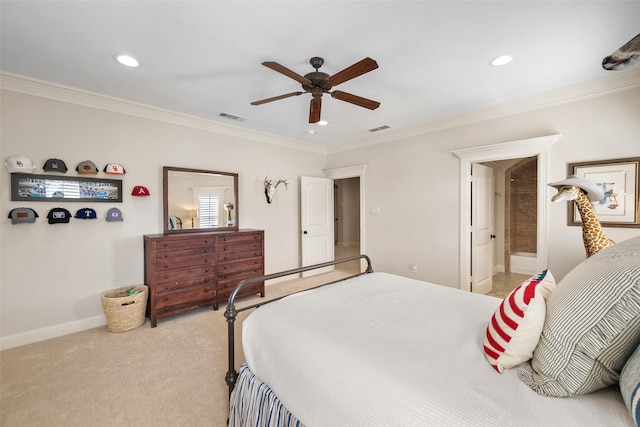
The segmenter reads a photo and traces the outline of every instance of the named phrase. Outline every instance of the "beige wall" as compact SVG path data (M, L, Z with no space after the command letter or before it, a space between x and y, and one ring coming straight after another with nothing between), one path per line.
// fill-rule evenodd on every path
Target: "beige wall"
M327 155L306 147L294 148L287 141L275 142L257 135L242 136L223 127L183 126L174 121L157 120L81 105L4 89L1 94L2 120L0 158L22 153L32 158L39 169L51 157L63 159L72 170L81 160L93 160L101 169L107 162L123 163L128 173L123 177L124 201L119 205L125 220L121 224L103 221L108 204L94 206L101 218L96 221L73 220L70 224L47 225L46 214L56 203L29 203L41 216L35 224L12 225L6 217L9 210L23 204L10 201L8 172L4 168L0 177L0 264L0 332L3 346L15 345L104 324L99 294L111 288L143 283L143 235L162 232L161 186L163 165L239 172L240 227L265 229L267 273L299 266L299 176L323 176L322 169L368 164L365 175L365 249L372 259L376 270L397 273L457 288L459 273L459 161L450 150L560 133L564 136L551 151L551 179L563 179L568 162L640 156L640 88L631 90L455 126ZM579 227L566 227L566 206L551 206L550 268L560 278L584 257ZM265 176L289 179L289 189L278 188L273 204L265 203L263 182ZM640 235L640 229L605 229L608 236L618 241ZM134 185L147 185L152 195L148 197L133 197L129 194ZM86 204L66 203L62 205L73 212ZM409 265L418 264L418 276L410 273ZM380 215L371 215L371 206L381 207Z
M143 234L162 233L162 165L235 172L239 174L240 227L265 229L265 270L272 272L297 267L299 254L299 175L323 176L324 155L201 130L3 90L1 94L2 121L0 154L3 162L10 155L21 154L29 156L37 167L36 173L43 173L42 166L48 158L61 158L71 170L67 175L76 176L75 165L84 160L92 160L101 170L109 161L123 164L127 172L123 177L123 204L96 203L90 204L97 212L99 220L73 220L68 224L48 225L46 216L49 209L60 205L73 213L88 203L10 202L9 175L4 165L0 169L0 186L1 278L0 325L2 338L20 342L65 332L99 326L105 322L99 293L117 287L143 283ZM7 215L10 210L22 205L34 208L40 216L35 224L12 224ZM281 185L272 204L266 203L263 182L266 175L289 179L288 191ZM123 212L124 222L105 222L104 215L111 206L117 206ZM150 191L150 197L132 197L130 193L134 185L145 185ZM109 177L101 172L97 177Z
M377 270L410 276L410 264L418 264L418 278L453 287L459 287L459 231L460 227L459 176L459 159L450 151L464 148L481 146L556 134L564 135L552 148L550 155L550 177L553 182L566 176L567 163L640 156L640 89L637 84L633 89L584 98L571 103L559 102L549 107L477 121L467 119L469 123L356 149L328 155L328 168L337 168L355 164L368 164L366 171L365 210L366 252L372 259ZM549 266L555 277L561 278L585 257L580 228L566 226L566 205L553 203L550 207L549 246ZM609 238L619 241L640 235L639 228L604 228ZM371 215L371 206L381 207L380 215ZM555 192L549 187L548 201Z

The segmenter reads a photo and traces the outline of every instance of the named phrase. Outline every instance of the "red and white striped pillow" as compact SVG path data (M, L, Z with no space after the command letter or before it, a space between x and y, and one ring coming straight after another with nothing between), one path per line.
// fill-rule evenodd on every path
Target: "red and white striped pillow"
M484 339L484 352L490 364L500 373L506 368L512 368L532 358L533 352L539 340L544 325L546 310L546 299L555 287L555 281L548 269L528 279L511 292L503 301L492 317L487 327Z

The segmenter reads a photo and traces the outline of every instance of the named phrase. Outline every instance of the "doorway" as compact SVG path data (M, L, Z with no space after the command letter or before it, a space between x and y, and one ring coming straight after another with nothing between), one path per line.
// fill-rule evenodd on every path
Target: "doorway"
M365 186L367 163L339 168L323 170L325 177L333 179L335 184L334 189L335 194L342 194L343 206L347 201L348 218L344 218L334 229L342 229L342 235L334 236L336 258L342 258L352 255L366 253L365 240L365 210ZM363 271L366 266L366 260L340 264L336 267L346 268L357 273ZM340 200L333 207L339 206ZM340 222L340 218L335 222Z
M459 289L470 291L472 287L471 260L472 239L471 228L471 187L472 179L471 170L473 164L478 163L535 156L537 160L538 175L537 186L538 191L537 196L537 248L536 271L541 271L548 267L548 215L549 208L546 198L546 183L549 182L550 152L551 147L562 135L550 135L547 136L479 147L469 148L452 151L460 160L460 274Z
M360 177L349 177L351 178L338 179L334 180L334 235L335 255L336 259L343 258L360 254Z
M495 177L494 186L491 190L494 216L494 237L492 276L492 290L486 294L503 298L520 283L536 273L537 253L537 230L538 226L537 217L537 156L530 157L484 162L480 164L491 168Z

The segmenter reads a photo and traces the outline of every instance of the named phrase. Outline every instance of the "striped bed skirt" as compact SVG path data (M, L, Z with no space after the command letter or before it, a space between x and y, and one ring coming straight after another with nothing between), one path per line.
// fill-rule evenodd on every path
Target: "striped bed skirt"
M282 403L271 389L253 374L246 364L242 364L236 384L230 398L229 427L236 427L305 427Z

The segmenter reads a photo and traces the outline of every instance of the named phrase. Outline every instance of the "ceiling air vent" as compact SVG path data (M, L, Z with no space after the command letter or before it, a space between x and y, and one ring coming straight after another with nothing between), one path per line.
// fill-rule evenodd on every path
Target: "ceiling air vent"
M388 129L391 127L387 125L384 125L382 126L371 129L368 130L371 132L377 132L383 130Z
M238 116L227 113L223 112L218 115L220 116L229 119L242 122L247 120L248 119Z

